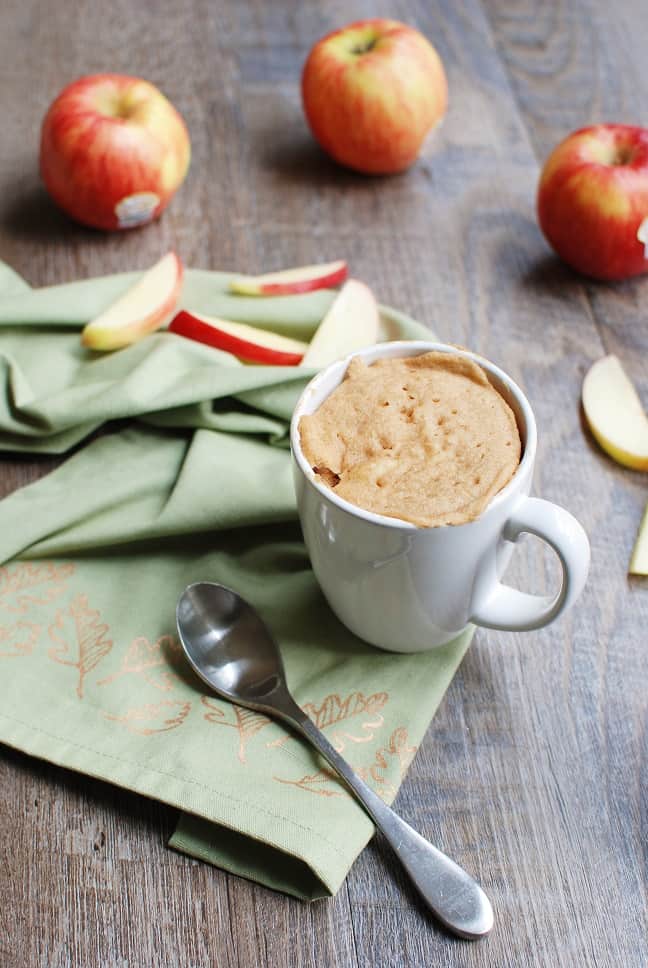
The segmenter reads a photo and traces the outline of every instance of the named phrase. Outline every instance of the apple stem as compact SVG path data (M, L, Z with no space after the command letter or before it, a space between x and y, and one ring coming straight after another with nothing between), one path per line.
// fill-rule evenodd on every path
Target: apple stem
M376 37L371 39L363 42L353 47L351 52L355 55L362 55L371 51L374 47L376 43Z

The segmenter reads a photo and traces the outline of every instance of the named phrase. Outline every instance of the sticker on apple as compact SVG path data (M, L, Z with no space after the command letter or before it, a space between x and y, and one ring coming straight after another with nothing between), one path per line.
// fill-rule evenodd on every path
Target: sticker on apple
M153 218L155 211L160 203L160 197L152 192L140 192L123 198L116 204L114 209L119 228L129 228L147 223Z
M644 258L648 260L648 217L645 217L639 226L637 233L637 238L644 246Z

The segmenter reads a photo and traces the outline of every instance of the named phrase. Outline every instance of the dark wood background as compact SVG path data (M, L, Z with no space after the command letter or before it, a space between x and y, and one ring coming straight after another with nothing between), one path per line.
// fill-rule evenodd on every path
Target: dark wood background
M379 9L421 28L437 46L449 72L450 110L445 124L408 175L371 180L339 170L314 148L301 115L299 73L310 46L323 32L377 11L369 1L115 0L111 2L3 0L0 20L0 255L35 286L146 266L172 246L190 266L254 272L343 256L383 300L412 314L444 337L488 354L523 384L536 410L541 434L535 492L564 504L584 522L594 547L591 577L581 603L553 628L530 634L479 633L423 743L395 806L405 818L479 877L495 903L496 928L488 940L470 945L439 932L379 846L365 850L336 898L308 906L168 851L164 845L176 817L169 809L1 748L0 753L0 960L4 968L203 966L362 966L644 966L646 962L646 667L648 584L625 573L647 493L647 476L620 469L598 451L582 426L578 405L582 377L591 362L608 350L618 353L648 403L648 278L619 285L587 284L552 258L535 224L534 197L540 165L553 145L569 131L591 121L612 120L648 124L648 11L644 0L395 0ZM159 223L128 235L104 235L73 226L53 208L39 186L36 157L40 119L59 88L80 74L105 70L139 74L162 87L189 122L194 158L187 181ZM527 589L550 587L556 570L537 542L529 540L517 551L512 577ZM5 458L0 463L0 492L4 494L48 470L53 462Z

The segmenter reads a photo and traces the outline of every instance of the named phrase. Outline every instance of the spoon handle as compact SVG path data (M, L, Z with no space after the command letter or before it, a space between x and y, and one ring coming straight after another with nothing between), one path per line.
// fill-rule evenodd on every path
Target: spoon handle
M484 936L491 930L493 923L492 907L486 895L474 879L454 862L422 837L398 816L381 798L362 781L289 695L284 695L274 709L314 746L340 776L361 803L389 843L421 895L437 918L450 930L459 936L468 939L476 939Z

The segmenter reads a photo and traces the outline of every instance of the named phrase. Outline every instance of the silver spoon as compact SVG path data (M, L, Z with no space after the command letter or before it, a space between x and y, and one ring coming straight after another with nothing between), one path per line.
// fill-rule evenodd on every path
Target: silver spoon
M186 656L197 675L222 697L240 705L286 721L312 744L342 778L388 841L431 910L446 927L462 938L476 939L488 934L494 922L490 902L478 884L462 869L417 833L391 810L354 772L292 698L288 690L280 652L271 634L256 610L235 592L218 583L199 582L186 587L177 605L177 628Z

